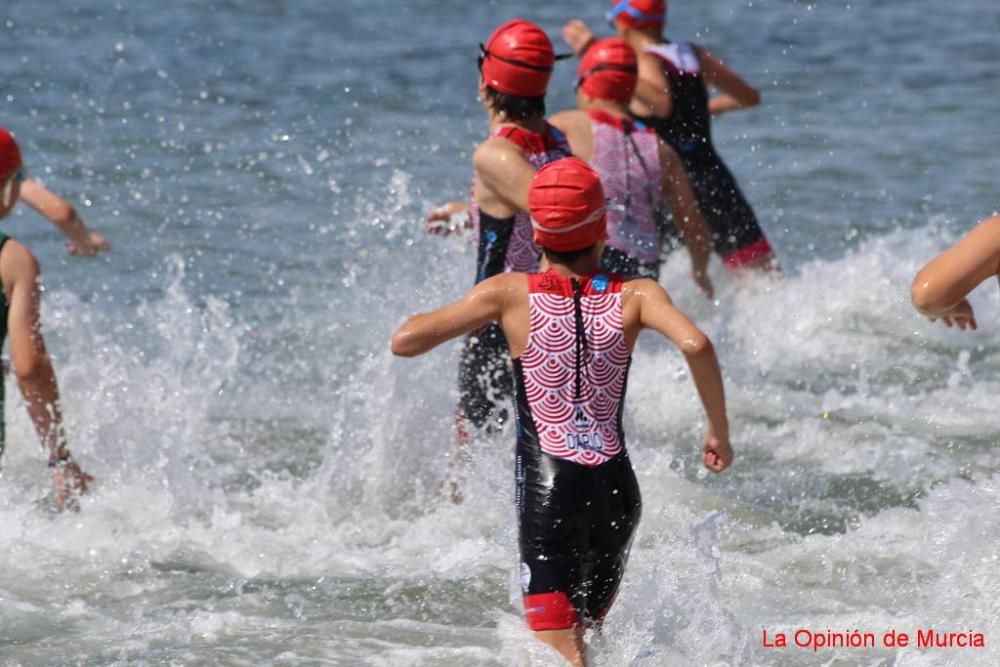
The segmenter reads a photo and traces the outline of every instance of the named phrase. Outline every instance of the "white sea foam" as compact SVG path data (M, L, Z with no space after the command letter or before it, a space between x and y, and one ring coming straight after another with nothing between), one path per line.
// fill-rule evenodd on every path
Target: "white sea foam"
M198 660L223 645L230 665L262 659L379 665L557 664L520 624L512 505L511 432L477 441L467 468L467 501L457 508L438 499L437 488L451 437L455 346L415 361L390 360L384 340L361 334L339 349L328 338L339 335L328 312L300 311L273 324L279 332L313 331L318 341L309 364L337 363L334 374L307 378L324 405L274 401L268 376L286 383L299 368L260 360L258 328L239 321L221 300L194 301L186 291L183 262L170 260L171 281L163 296L134 309L81 302L66 291L50 294L44 310L61 380L73 449L99 481L79 515L50 515L44 465L14 386L9 384L9 442L0 494L0 625L16 659L28 665L73 655L115 665L141 659ZM627 414L631 453L644 492L644 516L621 593L602 638L591 637L595 665L724 664L813 664L817 656L799 649L764 651L760 630L850 628L996 632L994 533L1000 469L995 402L1000 355L996 300L987 293L972 297L985 328L973 335L934 327L912 312L906 301L907 278L941 243L914 229L876 238L839 260L811 262L779 281L718 275L718 305L703 302L687 283L684 259L674 259L663 276L676 298L713 335L728 379L737 464L718 479L700 472L698 449L702 418L684 363L676 352L650 338L636 352ZM992 664L998 655L989 639L986 651L832 651L819 656L859 665L892 658L905 665ZM443 268L423 299L432 302L454 293L463 265ZM374 322L385 335L411 297L404 287ZM437 252L465 252L459 240Z

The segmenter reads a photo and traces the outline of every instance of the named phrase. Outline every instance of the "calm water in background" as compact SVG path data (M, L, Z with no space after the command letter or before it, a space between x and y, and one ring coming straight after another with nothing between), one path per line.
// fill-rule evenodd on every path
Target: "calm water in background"
M53 516L43 459L13 384L8 381L8 441L0 492L0 665L214 664L457 665L554 664L520 626L512 505L511 433L476 447L464 506L443 504L435 496L451 437L456 345L411 362L390 359L386 339L405 314L459 295L474 274L469 240L425 238L419 220L431 205L467 194L470 151L485 133L475 96L477 44L508 17L530 17L556 36L564 19L580 14L600 29L605 3L317 1L195 2L12 1L0 8L0 124L15 130L31 174L70 198L116 250L94 261L66 258L56 230L26 209L4 223L6 231L32 246L46 270L45 327L60 377L73 449L100 482L79 516ZM973 296L984 329L970 336L929 326L907 305L908 280L925 260L997 208L1000 5L981 1L823 2L673 2L669 34L703 42L763 90L764 106L718 120L715 138L779 252L787 279L736 283L716 266L717 304L694 294L683 255L670 260L662 282L711 335L725 364L738 466L709 480L698 467L699 406L679 355L650 338L637 351L626 417L646 508L624 588L595 654L597 665L744 664L986 665L1000 661L995 536L1000 528L1000 331L995 287ZM761 629L974 630L988 633L986 651L766 651L759 646ZM566 62L553 78L550 110L570 106L575 65Z

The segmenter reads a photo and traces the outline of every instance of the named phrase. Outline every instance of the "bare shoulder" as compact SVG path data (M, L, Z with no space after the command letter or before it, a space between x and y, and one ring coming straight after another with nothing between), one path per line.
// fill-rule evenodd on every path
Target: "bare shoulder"
M511 297L527 293L527 281L526 274L510 272L498 274L484 280L474 287L473 291L484 296L488 295L493 298L500 298L505 300Z
M499 136L491 136L482 142L477 148L474 154L474 159L478 156L490 156L500 154L513 153L521 156L521 151L515 143L505 137Z
M636 51L637 65L641 76L650 73L655 73L663 77L663 60L657 54L644 50Z
M489 285L491 289L511 289L526 282L526 273L508 272L495 275L484 280L480 284L485 285Z
M577 127L585 122L589 122L589 118L585 112L579 110L569 109L557 113L551 116L548 120L549 123L564 132Z
M706 47L692 43L690 45L694 53L706 75L713 75L730 70L725 62Z
M497 155L503 153L509 143L504 139L497 137L490 137L478 145L473 154L473 161L476 166L479 166L485 162L491 160Z
M723 59L707 48L703 46L691 43L691 47L701 66L706 75L712 77L717 77L726 75L735 76L735 72Z
M512 273L504 273L493 277L497 282L497 289L504 291L505 293L517 295L528 291L528 285L527 274L510 272Z
M649 278L639 278L625 281L622 286L622 294L627 298L637 298L644 299L649 297L656 298L664 298L670 303L669 295L663 286L656 281Z
M669 82L666 74L664 70L664 63L660 56L646 51L641 51L637 53L637 67L640 82L644 81L658 90L667 90L669 87Z
M519 159L524 160L523 154L515 144L506 138L493 136L483 141L476 149L473 155L474 166L478 169L493 167L502 165L511 159Z
M591 158L593 153L591 120L588 113L578 110L566 110L555 115L549 119L550 123L564 134L569 144L573 154L588 162Z
M3 285L4 291L9 298L11 289L16 285L25 283L36 284L40 273L40 265L31 251L24 244L12 239L8 239L0 250L0 281Z
M30 204L36 200L39 196L49 192L42 183L33 178L26 178L21 185L21 198L25 200L25 202Z
M698 59L703 62L706 58L718 60L705 46L692 42L688 42L688 44Z
M622 304L627 319L635 318L637 322L643 318L643 313L648 311L656 305L668 305L672 303L666 291L657 281L646 278L638 278L624 282L622 286Z
M13 239L8 239L0 250L0 268L5 274L9 271L19 271L30 270L36 273L39 271L39 265L37 260L33 254L25 245L18 241Z

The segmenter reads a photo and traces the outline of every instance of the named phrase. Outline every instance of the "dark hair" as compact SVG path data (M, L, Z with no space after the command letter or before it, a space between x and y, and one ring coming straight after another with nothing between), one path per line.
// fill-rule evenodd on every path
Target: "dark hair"
M536 118L542 118L546 115L545 99L544 95L536 97L527 97L510 95L499 92L491 87L487 86L486 91L486 98L494 110L512 121L521 121Z
M580 259L592 253L596 245L595 243L585 248L577 250L560 252L552 250L548 248L543 248L545 255L551 259L556 261L561 264L568 266L572 266Z

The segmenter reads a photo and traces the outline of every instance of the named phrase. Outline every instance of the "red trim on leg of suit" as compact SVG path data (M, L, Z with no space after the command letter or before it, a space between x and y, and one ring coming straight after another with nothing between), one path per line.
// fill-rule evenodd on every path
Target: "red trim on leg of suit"
M568 596L561 592L528 595L524 596L525 620L532 631L558 630L567 629L579 625L579 620L577 612Z

